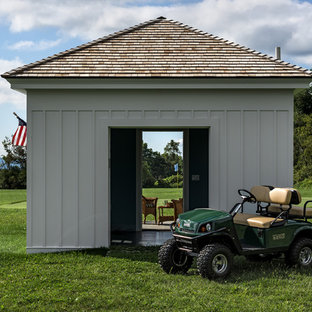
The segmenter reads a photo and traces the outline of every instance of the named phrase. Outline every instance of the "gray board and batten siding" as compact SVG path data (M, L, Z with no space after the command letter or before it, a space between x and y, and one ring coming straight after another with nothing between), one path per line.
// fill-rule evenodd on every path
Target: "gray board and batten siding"
M148 129L177 128L209 128L209 207L228 211L237 200L237 188L249 188L256 184L292 185L293 135L293 91L288 89L253 89L249 90L235 89L205 90L201 89L167 90L154 89L118 90L51 90L29 89L27 93L28 142L28 214L27 251L32 252L109 246L111 229L110 176L109 160L110 156L110 129L115 127L120 128Z

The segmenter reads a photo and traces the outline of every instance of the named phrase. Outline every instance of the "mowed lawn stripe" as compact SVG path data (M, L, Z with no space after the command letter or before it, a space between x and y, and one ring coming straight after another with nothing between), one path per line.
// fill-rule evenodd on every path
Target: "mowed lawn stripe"
M26 202L27 197L26 192L26 190L6 190L0 189L0 206L2 206L5 204L12 204L17 203Z
M181 188L145 188L143 189L142 190L142 194L146 197L158 197L158 201L157 205L164 205L164 200L171 201L172 199L176 199L183 198L183 189Z

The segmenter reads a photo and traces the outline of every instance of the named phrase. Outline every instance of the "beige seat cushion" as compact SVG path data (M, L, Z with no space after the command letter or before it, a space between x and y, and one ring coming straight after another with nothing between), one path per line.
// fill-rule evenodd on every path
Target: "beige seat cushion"
M301 196L298 190L291 188L283 188L264 186L259 185L251 188L251 192L256 198L258 202L272 203L277 204L287 205L292 204L299 204L301 201Z
M290 189L282 188L274 188L274 189L270 191L269 195L270 201L268 202L285 205L289 205L291 201L292 193Z
M283 206L277 205L270 205L268 208L268 212L271 213L277 214L281 212L281 208L284 210L288 210L289 208L289 206L281 205ZM293 206L290 210L288 214L292 216L303 217L304 211L303 207L297 207ZM308 217L312 217L312 208L306 208L306 216Z
M250 191L256 197L257 201L262 202L270 202L270 199L269 194L271 189L267 186L257 185L259 186L253 186Z
M250 218L257 217L260 215L255 214L239 213L238 213L234 216L234 220L233 218L235 224L248 225L249 225L247 221Z
M237 224L260 228L269 228L274 220L274 218L270 217L261 216L254 214L239 213L235 215L234 219L234 223ZM282 219L277 219L276 222L280 222L285 221Z

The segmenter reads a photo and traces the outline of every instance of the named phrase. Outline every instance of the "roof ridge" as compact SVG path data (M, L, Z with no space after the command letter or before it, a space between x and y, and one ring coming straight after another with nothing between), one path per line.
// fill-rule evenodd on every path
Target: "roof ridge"
M138 24L110 34L77 46L73 48L63 51L42 59L38 61L27 64L16 68L10 71L6 72L1 75L1 77L5 78L13 74L17 74L27 69L29 69L35 66L43 64L47 62L55 59L61 56L67 55L98 43L107 40L115 38L122 35L136 30L141 28L161 21L162 20L166 19L165 17L161 16L160 17Z
M253 54L270 60L276 63L287 66L287 67L294 68L301 71L305 73L312 74L312 71L303 67L283 61L283 60L275 58L275 57L255 50L239 44L235 43L232 41L227 40L223 38L204 31L198 29L183 23L176 21L170 19L169 21L167 18L167 21L177 25L185 28L196 33L202 34L212 38L223 42L237 48Z

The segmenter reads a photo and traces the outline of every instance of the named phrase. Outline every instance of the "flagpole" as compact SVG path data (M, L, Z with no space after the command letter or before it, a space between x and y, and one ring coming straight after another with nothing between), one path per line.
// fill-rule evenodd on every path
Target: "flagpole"
M19 119L20 118L14 111L13 114L14 115Z

